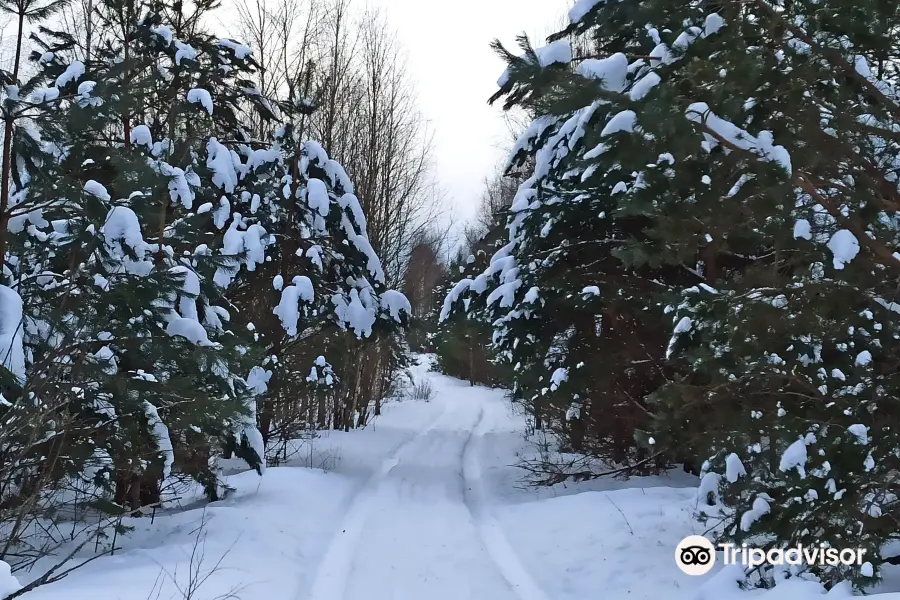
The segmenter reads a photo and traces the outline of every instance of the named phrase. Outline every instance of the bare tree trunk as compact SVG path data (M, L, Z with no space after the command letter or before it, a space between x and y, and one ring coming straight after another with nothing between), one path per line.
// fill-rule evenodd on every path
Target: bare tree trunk
M2 275L5 263L5 258L8 234L8 226L10 217L9 206L10 183L12 164L12 143L14 127L13 114L5 114L2 167L2 176L0 176L0 281L2 281ZM17 25L16 50L12 77L14 84L18 85L18 77L21 59L21 54L26 10L26 6L20 4Z

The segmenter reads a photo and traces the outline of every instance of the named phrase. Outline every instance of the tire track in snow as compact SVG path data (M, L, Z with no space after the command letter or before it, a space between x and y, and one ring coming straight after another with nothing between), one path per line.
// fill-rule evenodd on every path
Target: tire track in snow
M463 476L465 483L464 495L466 504L473 517L482 540L491 558L510 587L521 600L551 600L526 570L491 512L484 486L478 452L485 434L490 430L490 419L485 417L492 407L486 402L482 402L480 416L466 443L463 454Z
M365 482L350 502L340 526L340 531L333 537L317 570L311 589L306 594L302 591L294 595L299 600L343 600L350 577L355 556L355 551L381 485L400 460L400 456L405 449L434 430L450 411L450 405L445 404L440 414L429 425L393 450L389 456Z

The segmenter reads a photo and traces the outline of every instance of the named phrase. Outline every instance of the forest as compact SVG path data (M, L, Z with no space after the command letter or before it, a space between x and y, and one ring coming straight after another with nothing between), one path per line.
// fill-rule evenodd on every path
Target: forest
M484 165L480 196L452 199L439 175L440 130L432 129L392 6L343 0L0 0L6 26L0 39L2 145L0 203L0 599L81 597L117 559L135 569L144 545L192 531L178 546L186 558L153 557L155 577L128 594L111 583L108 598L344 600L401 597L567 600L593 595L729 600L762 593L834 596L900 593L900 378L900 61L900 4L866 0L559 0L560 19L509 46L504 22L490 46L500 75L489 103L503 136L501 162ZM200 569L207 536L245 535L245 528L275 528L249 536L318 540L295 559L303 584L270 579L263 593L242 576L213 594L225 558L238 565L263 551L234 540L208 572ZM728 564L702 589L684 566L674 542L691 534L713 544L780 553L796 548L854 549L856 562ZM587 527L624 527L590 539L638 538L665 547L664 583L641 583L641 571L658 557L623 563L624 585L595 563L612 547L559 530L524 540L516 529L590 520L599 503L615 509ZM348 535L322 536L303 504L320 506L321 526ZM279 515L253 526L234 524L251 513ZM534 510L514 523L506 511L519 502ZM473 552L485 553L488 572L463 561ZM662 520L644 533L636 522L658 512ZM297 514L264 498L298 499ZM557 547L562 573L540 556ZM413 531L429 540L417 555Z

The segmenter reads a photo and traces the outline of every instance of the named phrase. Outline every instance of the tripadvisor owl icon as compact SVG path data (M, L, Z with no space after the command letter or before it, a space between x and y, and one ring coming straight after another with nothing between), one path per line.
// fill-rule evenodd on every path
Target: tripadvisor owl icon
M675 559L678 566L684 573L694 576L704 575L712 569L716 560L715 548L711 542L703 536L692 535L682 539L675 549Z

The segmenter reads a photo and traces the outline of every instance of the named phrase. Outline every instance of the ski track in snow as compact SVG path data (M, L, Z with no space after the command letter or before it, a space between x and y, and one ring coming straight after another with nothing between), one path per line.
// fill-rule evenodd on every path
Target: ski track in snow
M483 485L478 450L485 434L491 430L495 408L493 404L484 404L481 408L481 414L477 425L470 435L464 451L463 472L467 488L465 493L467 506L477 522L481 537L492 559L520 600L550 600L548 595L544 592L528 573L494 517L491 510L488 497Z
M296 596L297 600L342 600L347 582L346 575L350 570L355 550L364 526L372 510L373 499L377 496L378 489L390 472L399 462L399 456L405 449L419 439L429 434L445 416L448 411L446 406L439 416L429 425L393 450L390 455L368 479L350 501L339 532L333 538L319 567L311 591L300 590Z
M319 567L311 589L296 596L298 600L368 600L374 597L400 600L486 598L493 600L550 600L528 574L492 514L484 487L478 454L482 440L495 423L496 391L461 386L462 382L429 374L439 394L434 401L445 404L439 418L392 452L351 501L344 518Z

